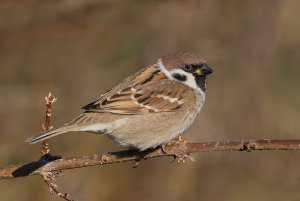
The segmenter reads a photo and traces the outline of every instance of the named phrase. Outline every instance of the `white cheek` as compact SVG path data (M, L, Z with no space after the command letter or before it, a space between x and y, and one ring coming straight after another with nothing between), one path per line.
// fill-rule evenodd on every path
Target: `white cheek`
M185 75L187 79L186 81L181 81L181 82L194 89L199 90L199 88L196 83L195 77L190 73L188 73L184 71L181 69L175 69L171 71L170 72L171 76L173 74L178 74ZM173 77L171 78L174 80L176 80Z
M161 59L160 58L157 62L157 64L159 68L169 79L174 80L181 82L194 89L203 93L201 89L197 86L195 78L192 74L186 72L181 69L175 69L169 72L164 66L162 63ZM187 79L186 81L180 81L175 79L172 75L172 74L176 73L184 75L188 78Z

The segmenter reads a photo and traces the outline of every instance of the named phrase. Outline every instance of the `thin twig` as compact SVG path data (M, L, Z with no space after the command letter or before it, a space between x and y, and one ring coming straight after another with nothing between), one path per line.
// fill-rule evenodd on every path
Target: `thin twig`
M0 168L0 179L4 179L21 177L35 175L41 175L46 172L60 171L70 169L109 164L125 162L134 162L155 157L174 156L174 154L183 155L187 155L191 153L202 152L229 151L247 151L247 152L259 150L292 150L290 151L300 150L300 140L239 140L235 141L215 142L195 143L173 144L165 147L166 153L160 148L141 152L128 150L103 154L95 154L86 156L63 158L56 156L47 156L47 158L43 157L38 160L33 162L15 165L11 165Z
M53 103L57 100L57 98L53 96L51 92L50 91L46 97L45 96L46 108L45 117L45 121L42 126L42 131L46 131L52 128L51 123L52 107ZM42 155L49 154L50 152L50 150L48 140L44 140L42 143L42 147L41 151Z
M55 185L56 177L60 176L61 172L62 171L53 171L55 172L51 172L45 173L42 175L45 182L49 188L50 193L52 196L53 192L54 192L60 197L68 201L75 201L70 198L69 194L65 193L61 193L58 189L58 187L56 183Z
M58 171L44 171L40 173L48 187L49 187L49 191L52 196L53 192L57 194L60 197L68 201L73 201L67 193L61 193L58 189L58 185L55 184L56 178L56 177L60 176L61 172L60 170ZM51 124L52 108L53 104L57 99L57 98L53 96L51 92L50 91L46 97L45 96L46 107L45 118L45 122L43 123L42 130L45 131L51 129ZM50 158L50 150L48 140L44 140L42 143L42 147L41 151L42 155L42 158L41 158L43 162L47 162L47 159Z

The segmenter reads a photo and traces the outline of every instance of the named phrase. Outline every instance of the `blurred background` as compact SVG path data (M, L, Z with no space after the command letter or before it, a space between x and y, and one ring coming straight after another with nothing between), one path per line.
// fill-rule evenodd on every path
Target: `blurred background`
M40 145L29 145L23 142L26 138L39 132L44 118L44 97L50 90L58 98L53 111L53 125L57 126L70 120L82 112L80 108L136 71L156 61L158 57L166 53L178 51L195 51L201 53L216 72L208 79L208 92L205 107L193 126L185 135L189 140L195 142L247 139L300 139L300 133L300 25L300 2L296 0L278 1L249 0L245 1L233 0L225 1L209 0L155 0L143 1L101 0L40 0L22 1L11 0L0 3L0 166L36 160L40 155ZM226 201L269 200L300 200L300 153L295 151L265 151L251 153L241 152L198 153L193 155L198 162L179 165L170 162L172 158L165 158L143 161L137 169L132 168L133 164L128 163L66 171L58 180L58 185L62 191L70 193L74 200L163 200L170 201L193 200L222 200ZM78 156L118 150L122 149L105 137L84 133L74 133L51 139L50 144L52 153L64 156ZM50 196L46 186L40 177L28 177L24 178L0 181L1 200L61 200L56 195Z

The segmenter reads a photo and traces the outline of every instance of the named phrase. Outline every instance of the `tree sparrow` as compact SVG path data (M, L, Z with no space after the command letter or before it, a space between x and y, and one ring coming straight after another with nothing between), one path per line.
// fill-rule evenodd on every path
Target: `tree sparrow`
M102 95L92 102L83 107L84 113L70 122L58 128L55 128L25 140L32 144L71 131L84 131L108 135L113 140L122 146L142 151L150 148L154 148L166 144L180 135L193 123L197 115L200 111L205 100L206 88L206 76L214 71L207 66L206 62L200 55L190 52L181 52L177 53L165 55L159 59L156 63L143 69L126 79L118 85Z

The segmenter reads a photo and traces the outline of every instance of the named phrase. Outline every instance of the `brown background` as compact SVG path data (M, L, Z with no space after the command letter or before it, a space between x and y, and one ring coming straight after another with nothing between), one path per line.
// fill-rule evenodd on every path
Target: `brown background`
M44 0L20 1L9 0L0 2L0 165L13 164L34 160L39 157L39 145L31 146L23 142L26 138L39 132L44 115L44 97L50 89L60 100L55 104L53 125L57 126L73 118L81 112L80 107L112 87L124 78L142 67L155 62L158 57L164 53L178 51L197 51L203 55L215 72L209 79L207 101L201 114L186 135L190 141L217 141L237 139L275 139L279 138L294 139L299 138L300 120L300 47L300 2L296 0L281 1L253 0L244 1L234 0L225 1L209 0L196 1L158 0L154 1ZM58 179L58 183L62 190L68 192L77 200L165 200L169 201L190 200L222 200L226 201L269 200L300 200L300 157L299 152L266 151L247 153L201 153L194 155L197 162L184 165L169 164L170 158L156 159L143 162L138 169L131 169L133 164L121 164L67 171L64 176ZM74 133L51 139L52 152L65 156L77 156L122 149L104 137L85 133ZM5 180L0 181L0 200L61 200L55 196L50 196L47 188L39 177L28 177L23 179Z

